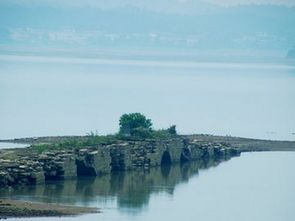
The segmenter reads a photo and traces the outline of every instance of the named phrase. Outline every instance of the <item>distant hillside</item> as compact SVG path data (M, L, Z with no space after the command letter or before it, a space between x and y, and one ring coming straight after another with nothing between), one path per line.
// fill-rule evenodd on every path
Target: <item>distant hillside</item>
M24 45L74 46L78 45L94 47L163 47L207 49L223 49L227 48L240 49L275 49L286 50L295 44L295 31L294 27L295 15L295 7L258 5L240 6L225 8L215 8L206 13L196 14L181 14L165 13L130 7L103 9L94 8L58 7L7 5L0 5L0 44L13 45Z

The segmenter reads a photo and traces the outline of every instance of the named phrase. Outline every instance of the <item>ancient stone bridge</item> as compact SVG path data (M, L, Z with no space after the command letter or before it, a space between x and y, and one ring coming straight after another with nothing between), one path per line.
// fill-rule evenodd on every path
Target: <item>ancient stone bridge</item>
M224 143L215 143L201 142L197 140L189 140L180 137L166 140L123 141L119 141L109 145L101 145L93 147L72 149L67 151L59 151L45 152L40 155L29 151L27 156L20 155L16 154L15 160L7 159L0 159L0 186L10 186L20 184L36 184L43 183L48 180L55 180L75 178L81 176L96 176L111 173L118 171L139 170L148 170L153 167L164 165L169 165L177 163L183 163L191 161L206 161L212 159L218 160L228 159L233 156L241 154L238 150Z

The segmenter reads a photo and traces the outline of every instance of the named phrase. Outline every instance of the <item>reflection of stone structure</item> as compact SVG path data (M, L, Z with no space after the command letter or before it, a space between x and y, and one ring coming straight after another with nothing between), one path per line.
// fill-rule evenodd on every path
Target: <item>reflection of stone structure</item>
M117 199L118 206L121 208L140 208L146 205L149 201L150 195L154 193L160 193L162 192L173 195L175 186L183 182L185 182L191 177L198 174L199 170L218 165L220 161L211 159L212 160L197 161L160 167L154 167L149 170L136 170L125 172L124 171L115 173L107 174L96 177L86 177L74 180L68 180L51 183L44 185L29 186L21 188L15 188L8 192L4 189L0 190L0 195L5 197L14 196L29 196L39 201L48 203L70 203L74 204L83 202L87 203L99 197L103 199L109 199L113 197Z
M78 149L66 151L46 152L40 155L35 154L29 151L30 157L18 155L14 160L4 159L0 161L0 186L20 184L34 184L41 183L47 180L58 180L72 178L78 176L96 176L110 173L118 171L134 170L139 171L150 170L151 168L163 165L168 165L176 163L183 163L191 161L207 161L214 159L226 159L234 156L239 155L239 151L225 144L217 143L200 142L192 139L174 138L175 139L161 140L127 141L122 141L109 145L104 145L82 149Z

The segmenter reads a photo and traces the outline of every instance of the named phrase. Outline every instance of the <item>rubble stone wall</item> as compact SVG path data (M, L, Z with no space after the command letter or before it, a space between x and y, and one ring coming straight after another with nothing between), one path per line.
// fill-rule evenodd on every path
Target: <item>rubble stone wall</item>
M228 159L241 153L238 150L228 144L203 142L196 140L180 138L172 138L174 139L158 140L128 141L119 141L113 144L107 145L99 145L95 147L83 148L78 148L66 151L59 151L43 152L42 154L30 153L30 156L19 156L16 154L16 159L0 159L0 186L29 185L41 184L49 180L58 180L71 179L83 176L96 176L110 173L118 171L139 170L149 170L150 168L168 164L183 163L191 161L203 161L215 159Z

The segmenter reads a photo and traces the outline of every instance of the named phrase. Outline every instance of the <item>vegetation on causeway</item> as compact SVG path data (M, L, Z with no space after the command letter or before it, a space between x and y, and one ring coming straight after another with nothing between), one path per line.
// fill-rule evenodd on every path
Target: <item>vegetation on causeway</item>
M78 148L82 148L89 147L97 145L105 145L115 143L121 140L132 140L155 139L166 139L171 138L177 136L176 127L177 126L173 125L167 129L154 130L151 119L146 118L143 114L139 113L132 113L128 114L124 114L120 117L119 124L119 132L115 134L109 135L98 135L98 133L91 132L85 136L70 137L60 138L57 140L53 140L49 142L37 142L31 145L30 149L40 152L48 151L53 150L60 150Z

